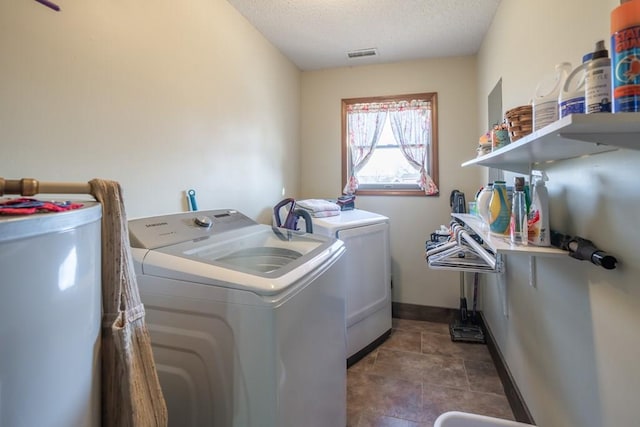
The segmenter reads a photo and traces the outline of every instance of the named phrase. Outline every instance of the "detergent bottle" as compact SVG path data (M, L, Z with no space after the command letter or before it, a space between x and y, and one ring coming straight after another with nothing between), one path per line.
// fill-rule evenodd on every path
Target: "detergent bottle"
M534 131L538 130L558 120L559 116L558 100L563 85L572 68L570 62L563 62L555 65L555 72L547 76L539 82L536 88L533 101L533 127Z
M506 186L506 181L498 180L493 183L492 194L489 205L490 227L490 231L495 234L503 235L508 233L511 215L511 208Z
M544 171L534 171L532 173L533 188L531 204L528 217L528 240L530 244L538 246L550 246L548 192L544 182L549 179Z
M481 189L477 197L477 205L478 213L483 223L488 226L490 223L490 213L489 215L491 197L493 188L493 183L491 182Z
M613 112L640 112L640 0L634 0L628 1L622 0L620 5L611 12L611 47L612 57L611 64L613 107Z
M559 113L560 119L571 114L585 114L585 79L586 63L591 60L593 53L589 53L583 56L583 63L577 67L569 74L564 83L558 99L559 109Z

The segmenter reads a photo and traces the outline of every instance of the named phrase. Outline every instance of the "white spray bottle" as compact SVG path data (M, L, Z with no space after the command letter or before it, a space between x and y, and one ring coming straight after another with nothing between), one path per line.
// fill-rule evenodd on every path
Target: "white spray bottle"
M549 213L548 192L544 182L548 180L548 177L544 171L532 170L531 175L533 186L530 210L529 209L528 230L528 240L530 244L538 246L550 246Z

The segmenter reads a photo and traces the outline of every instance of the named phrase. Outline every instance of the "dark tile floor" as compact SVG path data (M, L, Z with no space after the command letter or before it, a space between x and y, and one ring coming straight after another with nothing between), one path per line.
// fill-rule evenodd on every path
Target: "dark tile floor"
M495 367L485 345L451 342L447 324L397 319L393 319L393 329L390 338L371 353L348 369L347 400L347 427L432 427L437 416L443 412L455 410L514 420L513 415L506 398Z

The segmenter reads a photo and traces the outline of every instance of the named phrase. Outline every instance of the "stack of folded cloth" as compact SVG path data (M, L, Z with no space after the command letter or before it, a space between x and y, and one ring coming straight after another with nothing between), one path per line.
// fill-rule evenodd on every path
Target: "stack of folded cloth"
M355 195L343 195L338 197L336 203L340 208L340 209L344 211L347 210L353 210L355 207Z
M340 207L335 203L326 200L318 199L307 199L307 200L296 201L296 206L306 211L313 217L327 217L340 215Z

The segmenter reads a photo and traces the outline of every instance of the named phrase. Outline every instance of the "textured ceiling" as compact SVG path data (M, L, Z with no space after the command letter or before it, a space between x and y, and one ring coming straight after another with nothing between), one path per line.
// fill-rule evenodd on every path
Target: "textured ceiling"
M275 46L302 70L314 70L328 68L401 61L437 57L471 55L476 53L492 20L500 0L227 0L233 6ZM348 59L347 51L376 48L378 56Z

